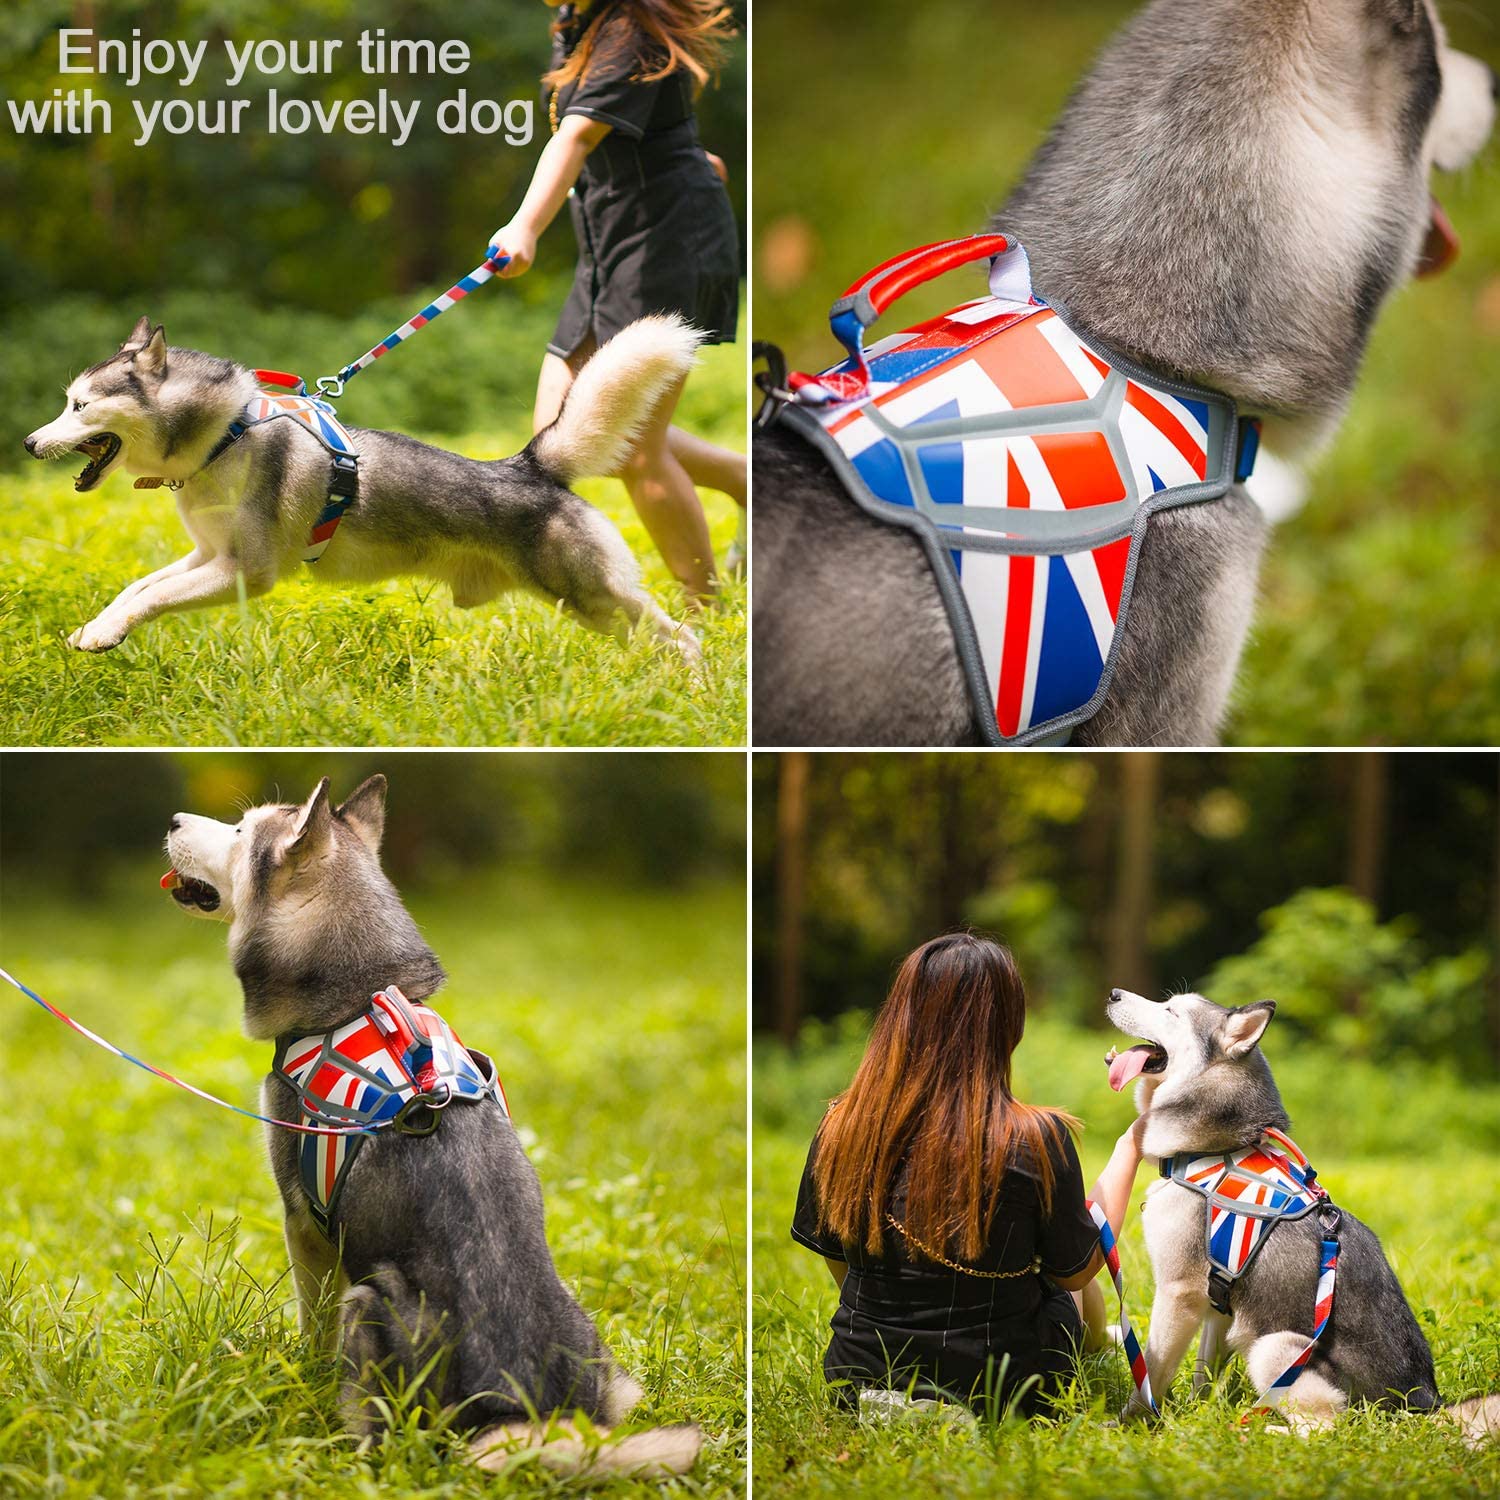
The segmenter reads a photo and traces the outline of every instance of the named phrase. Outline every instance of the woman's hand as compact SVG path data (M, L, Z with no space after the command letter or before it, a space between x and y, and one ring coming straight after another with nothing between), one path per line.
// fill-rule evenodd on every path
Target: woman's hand
M714 153L710 152L705 149L704 154L709 164L722 183L727 186L729 181L729 174L727 166L723 159Z
M521 275L530 268L535 258L537 245L537 235L514 219L493 233L490 242L492 251L504 253L509 256L509 262L496 273L503 279L510 279Z

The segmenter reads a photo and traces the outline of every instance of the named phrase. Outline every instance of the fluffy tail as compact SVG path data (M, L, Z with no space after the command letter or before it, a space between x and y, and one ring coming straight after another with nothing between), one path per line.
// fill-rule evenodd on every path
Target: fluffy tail
M580 477L611 474L620 467L668 388L688 373L702 335L674 314L639 319L621 330L592 356L576 377L557 419L534 438L529 450L551 475L566 485Z
M601 1477L621 1474L652 1480L689 1472L696 1461L703 1441L699 1427L688 1424L651 1429L613 1441L607 1430L595 1429L592 1438L583 1438L571 1423L555 1422L547 1430L522 1421L493 1428L471 1441L470 1452L479 1469L500 1473L519 1463L534 1459L552 1471L569 1475Z
M1451 1421L1459 1426L1464 1442L1472 1448L1478 1448L1487 1440L1500 1437L1500 1394L1474 1398L1442 1409L1436 1414L1441 1420Z

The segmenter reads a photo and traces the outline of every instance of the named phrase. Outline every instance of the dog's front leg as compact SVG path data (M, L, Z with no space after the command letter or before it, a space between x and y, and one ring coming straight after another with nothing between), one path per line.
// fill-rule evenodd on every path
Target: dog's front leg
M1225 1366L1229 1352L1225 1343L1225 1336L1230 1320L1227 1316L1210 1309L1203 1321L1193 1379L1193 1392L1197 1396L1209 1388Z
M234 558L216 556L189 570L151 582L122 604L118 601L69 637L69 645L88 651L106 651L118 645L136 626L171 611L231 602L239 595L241 571ZM245 575L246 592L252 596L265 592L270 586L269 581L254 580Z
M202 566L211 559L212 554L200 546L196 546L189 554L130 583L114 598L101 615L117 610L128 601L153 584L164 579L176 576Z
M1164 1404L1168 1390L1193 1336L1203 1319L1208 1306L1205 1286L1186 1281L1169 1281L1158 1286L1151 1310L1148 1340L1145 1355L1151 1390L1159 1409ZM1149 1410L1138 1391L1133 1393L1121 1415L1124 1420L1149 1417Z
M342 1280L337 1249L320 1232L305 1212L294 1212L285 1219L285 1238L297 1300L299 1330L321 1354L330 1355L336 1352L339 1322L338 1294Z

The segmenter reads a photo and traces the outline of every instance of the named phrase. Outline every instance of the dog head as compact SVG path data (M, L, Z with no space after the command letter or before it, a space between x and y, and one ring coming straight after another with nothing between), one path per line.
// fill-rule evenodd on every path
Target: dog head
M1195 993L1178 994L1161 1003L1118 989L1111 992L1106 1014L1119 1031L1145 1041L1119 1051L1111 1047L1107 1058L1110 1088L1118 1091L1137 1079L1136 1108L1151 1115L1144 1147L1150 1155L1164 1155L1179 1149L1209 1149L1250 1139L1267 1124L1284 1125L1285 1116L1259 1042L1277 1007L1269 999L1237 1008L1224 1008Z
M27 452L42 460L56 459L72 452L83 453L88 461L74 482L79 493L94 489L114 468L129 447L151 446L153 434L153 397L167 376L168 352L163 329L143 316L115 355L83 372L67 386L63 412L52 422L30 434L23 442Z
M76 492L92 491L118 466L175 479L188 477L254 391L253 377L234 363L192 351L168 347L163 328L143 316L115 354L85 371L67 386L62 414L24 439L25 450L37 459L53 460L77 451L88 459L75 481Z
M379 854L385 819L386 779L378 774L366 780L340 806L333 805L325 777L303 803L254 806L235 825L188 813L174 816L165 844L172 868L162 883L183 911L229 923L231 956L245 993L247 1034L258 1037L275 1036L296 1028L325 1029L357 1014L373 992L394 982L414 1000L430 994L442 980L441 970L381 868Z

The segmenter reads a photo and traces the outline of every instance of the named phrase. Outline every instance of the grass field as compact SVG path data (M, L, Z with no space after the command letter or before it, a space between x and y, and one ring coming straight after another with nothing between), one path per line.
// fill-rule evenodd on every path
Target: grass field
M1500 1446L1470 1454L1452 1431L1420 1417L1361 1412L1305 1442L1265 1431L1239 1439L1236 1423L1253 1398L1237 1361L1210 1399L1193 1405L1181 1378L1163 1426L1155 1431L1107 1427L1130 1393L1128 1370L1118 1352L1091 1357L1054 1421L950 1428L931 1420L873 1428L832 1409L820 1367L837 1295L824 1264L787 1237L805 1152L825 1101L849 1080L863 1035L853 1027L820 1035L797 1057L772 1044L756 1050L753 1187L753 1471L756 1496L940 1494L949 1497L1154 1497L1207 1500L1231 1496L1303 1500L1343 1497L1489 1496L1500 1490ZM1433 1347L1440 1387L1447 1400L1500 1389L1500 1254L1494 1235L1500 1208L1500 1087L1467 1087L1437 1070L1342 1067L1331 1057L1292 1056L1267 1039L1298 1138L1338 1202L1367 1221L1380 1236ZM1032 1020L1017 1058L1020 1096L1072 1108L1088 1122L1080 1153L1090 1183L1129 1116L1129 1103L1109 1093L1102 1074L1103 1035ZM1144 1340L1152 1279L1134 1212L1121 1239L1128 1307Z
M78 463L27 466L5 477L3 514L11 566L0 590L0 745L739 745L745 741L746 588L729 583L718 606L693 621L705 648L702 676L640 636L623 646L573 624L544 602L516 595L468 612L453 608L447 589L413 578L362 588L319 587L302 568L260 601L160 619L142 627L114 651L97 657L67 649L65 638L133 579L183 554L188 544L167 491L136 491L122 474L82 497L71 488ZM507 306L497 295L488 307L476 303L401 351L404 369L385 361L343 404L350 422L398 428L481 459L515 452L529 437L529 394L543 327L540 313ZM744 447L744 349L728 344L705 350L679 412L686 428L737 450ZM235 352L308 370L401 313L377 308L357 329L321 327L319 344L289 315L246 314ZM646 584L674 617L683 617L683 596L652 547L620 483L589 479L578 490L616 521L643 566ZM175 342L227 353L224 307L188 296L160 310ZM70 308L57 380L111 346L102 330L131 322L116 309ZM491 408L459 389L447 408L476 426L456 433L428 427L465 364L495 363L497 347L511 357L493 379ZM722 558L735 533L738 513L727 498L704 494L716 556ZM57 414L55 394L30 422L13 409L5 452L19 454L23 432ZM40 328L17 322L10 334L21 343L41 338Z
M337 1430L334 1369L301 1345L289 1297L278 1204L257 1125L206 1105L92 1047L5 986L5 1074L22 1081L0 1122L0 1371L0 1495L22 1497L387 1495L576 1494L577 1488L525 1466L504 1481L463 1469L455 1437L411 1426L363 1456ZM645 1385L644 1423L697 1420L706 1430L705 1458L672 1492L720 1496L744 1491L744 1058L743 893L736 881L661 894L511 872L418 891L409 904L452 976L439 1004L454 1026L496 1056L523 1141L543 1180L550 1241L562 1278L598 1320L607 1343ZM185 921L156 888L157 866L113 872L100 893L24 889L12 870L3 886L6 967L109 1039L227 1099L253 1106L267 1048L238 1035L239 995L224 956L223 929ZM605 1494L659 1494L660 1487L617 1481Z
M1261 575L1261 599L1226 731L1227 742L1249 745L1490 745L1500 739L1500 635L1493 629L1500 560L1494 477L1500 456L1500 142L1463 174L1435 178L1438 191L1464 241L1463 257L1445 276L1403 289L1382 314L1346 425L1312 473L1309 504L1271 535ZM762 0L756 11L755 336L782 344L794 369L820 369L838 356L827 326L828 305L856 277L902 249L980 229L1000 206L1098 49L1139 0L1067 0L988 13L948 0L913 7L895 0L811 7L788 0ZM1500 68L1500 16L1494 5L1442 4L1454 44ZM973 279L956 274L901 302L894 330L977 293Z

